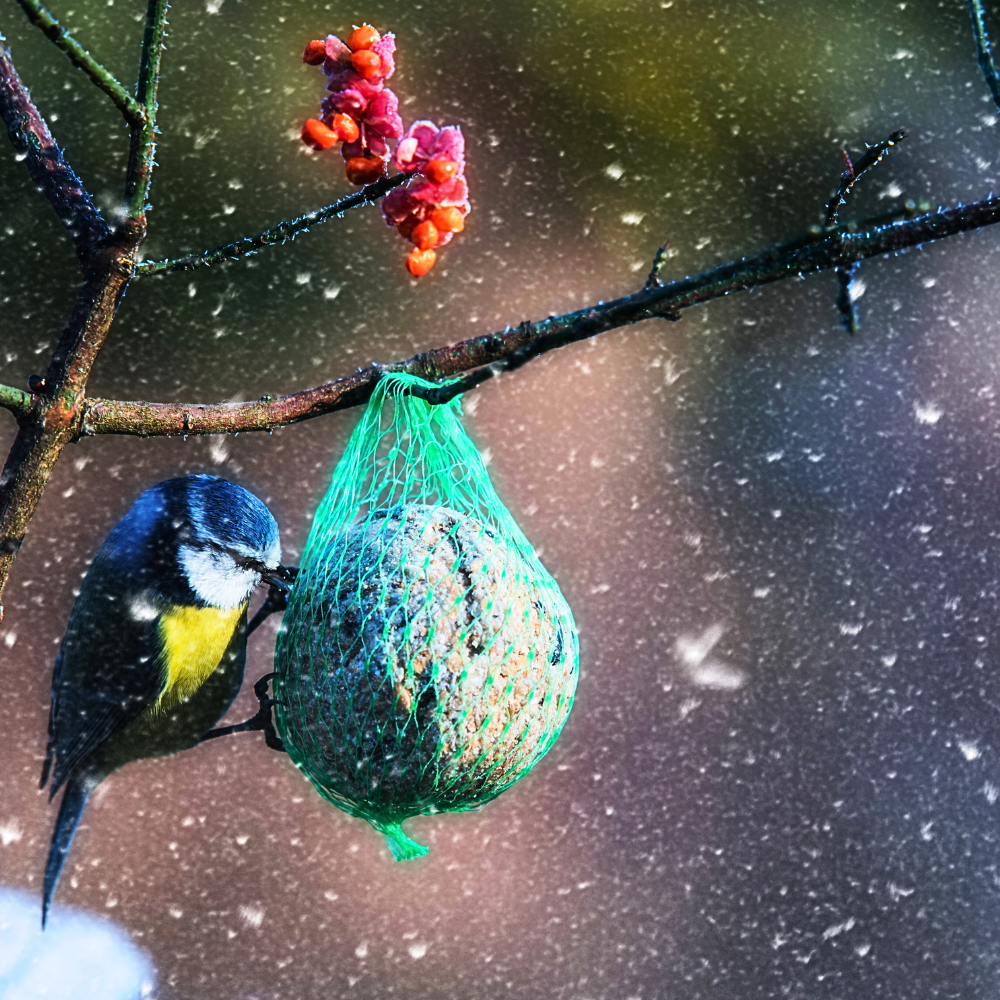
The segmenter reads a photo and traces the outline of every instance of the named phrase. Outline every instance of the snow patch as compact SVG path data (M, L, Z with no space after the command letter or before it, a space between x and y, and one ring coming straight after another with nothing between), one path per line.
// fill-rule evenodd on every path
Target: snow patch
M18 842L23 838L23 832L17 819L10 819L0 826L0 842L5 847Z
M710 655L724 633L724 627L720 624L712 624L698 637L683 635L677 639L674 650L675 658L691 682L698 686L716 690L737 690L745 684L746 677L743 671L725 662Z
M924 403L914 402L913 407L915 419L919 423L927 425L935 425L942 416L944 411L935 403Z
M259 929L263 921L265 912L263 908L258 906L253 906L241 905L239 908L239 914L245 925L250 928L255 929Z
M822 934L823 940L828 940L854 928L856 922L854 917L851 917L842 923L830 926Z

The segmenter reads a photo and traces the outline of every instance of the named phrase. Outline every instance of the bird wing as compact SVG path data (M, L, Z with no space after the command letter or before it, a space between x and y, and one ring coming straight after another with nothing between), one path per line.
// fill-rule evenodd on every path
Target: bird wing
M164 601L148 590L136 589L128 579L95 559L72 610L54 670L48 745L42 785L54 760L50 797L55 795L65 781L99 745L141 713L158 696L163 686L162 667L159 658L161 643L158 627Z

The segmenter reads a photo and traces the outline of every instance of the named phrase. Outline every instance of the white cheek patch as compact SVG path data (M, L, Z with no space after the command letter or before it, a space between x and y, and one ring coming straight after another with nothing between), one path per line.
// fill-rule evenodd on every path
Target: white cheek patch
M213 606L224 609L234 609L245 602L259 582L259 576L255 571L238 567L231 557L214 549L180 546L179 561L185 573L188 583L199 599Z

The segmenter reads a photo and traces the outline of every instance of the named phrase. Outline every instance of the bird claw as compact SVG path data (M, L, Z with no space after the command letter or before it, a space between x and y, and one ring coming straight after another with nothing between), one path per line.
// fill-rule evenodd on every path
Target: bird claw
M280 702L267 695L268 684L275 675L272 671L260 678L254 685L254 692L258 700L259 706L257 713L243 723L211 730L203 736L199 742L237 733L259 731L263 732L266 747L279 752L287 752L282 741L275 731L272 716L272 707Z
M274 672L270 672L259 679L254 685L254 692L258 699L259 709L253 720L258 722L257 728L263 731L265 742L268 748L281 752L286 752L283 742L277 734L274 728L272 716L272 706L279 704L278 700L268 696L267 691L269 682L276 676Z

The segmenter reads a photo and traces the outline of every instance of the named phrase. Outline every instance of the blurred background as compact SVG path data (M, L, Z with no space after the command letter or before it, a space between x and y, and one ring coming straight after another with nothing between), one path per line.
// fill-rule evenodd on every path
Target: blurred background
M100 787L74 845L56 900L118 921L153 959L163 1000L253 998L658 998L995 997L1000 963L1000 699L996 504L1000 486L997 265L1000 231L987 230L862 266L861 334L852 340L838 325L833 274L784 282L558 351L469 395L464 411L499 491L567 595L580 629L581 677L576 706L556 747L532 774L480 813L414 819L411 830L430 856L396 865L375 831L326 805L284 758L251 734L126 768ZM295 0L177 0L165 57L148 257L206 249L326 204L348 190L338 156L307 153L296 136L323 96L323 74L299 61L304 42L366 20L397 33L396 89L404 118L463 126L474 212L427 278L409 279L403 243L370 207L240 263L134 281L90 381L92 395L196 402L293 391L366 365L624 294L642 284L657 245L670 238L668 277L683 276L795 235L819 220L849 151L904 127L910 136L861 182L841 218L884 212L908 199L948 204L983 196L997 184L1000 140L963 0L656 0L306 3ZM141 490L170 475L207 470L253 489L276 513L293 564L357 410L264 435L181 440L89 439L63 453L15 566L0 627L0 881L37 895L55 811L38 791L52 662L80 579L95 548ZM0 381L19 386L46 365L79 282L72 248L9 146L0 157ZM0 0L0 23L21 74L102 209L116 210L128 145L117 111L25 19L13 0ZM122 80L135 78L144 6L139 0L53 0L53 12ZM252 681L270 669L276 620L254 636L234 722L253 712ZM0 413L0 447L13 440L14 420Z

